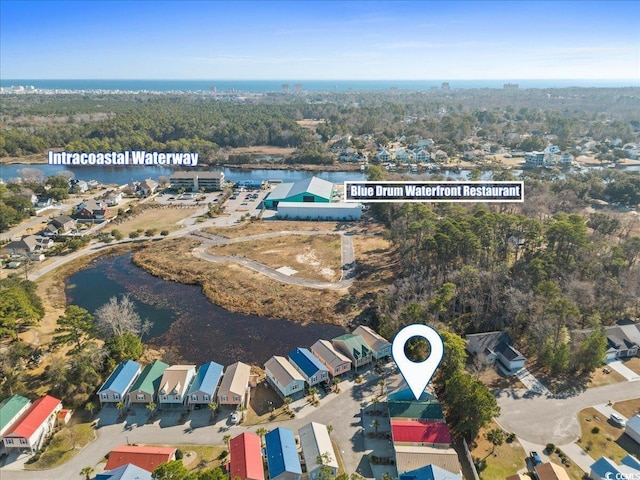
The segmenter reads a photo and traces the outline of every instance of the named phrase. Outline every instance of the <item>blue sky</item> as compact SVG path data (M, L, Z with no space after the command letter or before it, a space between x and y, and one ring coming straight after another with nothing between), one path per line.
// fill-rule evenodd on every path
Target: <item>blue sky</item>
M397 2L373 1L205 1L185 2L157 1L61 2L49 0L35 2L0 0L0 73L4 79L319 79L408 80L443 79L638 79L640 75L640 1L471 1L421 1Z

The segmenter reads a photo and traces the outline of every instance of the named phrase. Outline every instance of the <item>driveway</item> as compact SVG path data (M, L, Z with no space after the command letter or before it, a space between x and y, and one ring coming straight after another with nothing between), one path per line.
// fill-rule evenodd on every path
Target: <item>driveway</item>
M509 432L513 432L519 437L531 442L541 445L548 443L563 445L574 441L581 435L577 413L583 409L594 405L603 404L637 398L640 394L637 382L627 382L588 389L575 396L561 399L538 395L522 390L503 390L497 393L497 400L501 410L501 414L497 419L502 427Z
M627 381L640 381L640 376L635 372L624 365L622 361L618 360L614 360L616 361L607 362L607 366L613 369L619 373L627 379Z

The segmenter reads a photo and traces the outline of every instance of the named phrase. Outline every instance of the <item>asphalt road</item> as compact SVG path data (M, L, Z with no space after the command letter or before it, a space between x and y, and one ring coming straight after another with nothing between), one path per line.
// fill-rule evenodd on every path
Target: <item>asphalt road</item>
M591 388L575 396L563 399L558 399L539 395L525 396L523 390L504 390L499 393L497 399L501 409L501 415L497 420L504 429L530 442L542 445L549 443L560 445L568 444L576 440L581 435L578 417L578 412L583 409L595 405L610 402L616 402L640 397L640 382L626 382Z

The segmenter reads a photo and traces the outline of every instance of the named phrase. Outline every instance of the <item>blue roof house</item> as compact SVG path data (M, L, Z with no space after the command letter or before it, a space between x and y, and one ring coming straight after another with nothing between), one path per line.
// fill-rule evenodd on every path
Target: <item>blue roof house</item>
M450 472L435 465L429 465L404 473L399 476L399 480L463 480L460 475Z
M215 362L211 361L199 367L196 377L193 381L188 393L188 399L187 401L189 405L199 405L211 403L215 401L215 393L222 376L223 370L223 366Z
M293 366L300 372L309 386L312 386L329 380L329 372L326 366L324 366L307 348L297 348L291 352L288 357Z
M141 365L135 361L129 360L119 364L106 381L98 391L98 395L101 405L108 403L116 403L123 402L127 403L127 393L130 388L141 372Z
M616 478L635 478L640 477L640 464L637 459L630 456L627 456L622 459L620 466L610 459L605 457L602 457L592 464L589 478L593 480L608 480Z
M293 431L282 427L278 427L265 435L266 450L269 475L270 480L300 480L302 472Z
M95 480L153 480L152 473L133 464L129 463L115 469L101 473L96 475Z

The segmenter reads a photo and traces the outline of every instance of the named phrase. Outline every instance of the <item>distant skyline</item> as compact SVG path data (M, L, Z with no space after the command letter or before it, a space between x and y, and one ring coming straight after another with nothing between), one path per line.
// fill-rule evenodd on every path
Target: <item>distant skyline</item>
M5 79L131 79L336 80L523 79L589 79L640 80L640 34L637 27L640 16L640 1L408 1L197 1L191 2L155 1L0 1L0 75Z

